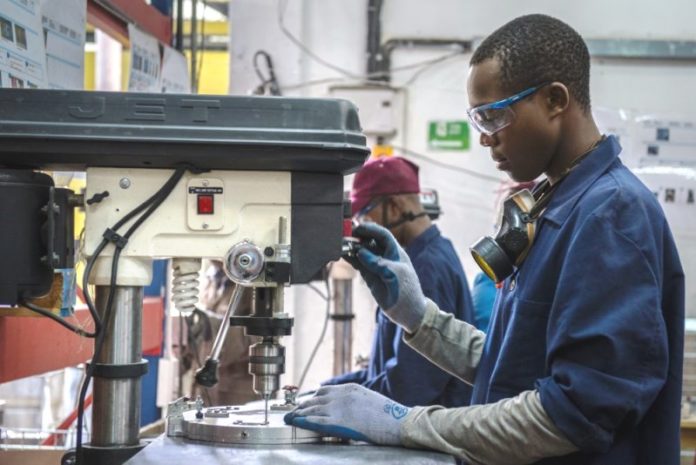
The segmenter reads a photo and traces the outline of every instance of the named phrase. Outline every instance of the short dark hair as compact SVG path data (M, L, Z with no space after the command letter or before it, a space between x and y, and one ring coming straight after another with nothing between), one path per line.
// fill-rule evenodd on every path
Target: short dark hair
M498 59L501 69L501 84L504 90L514 93L542 83L556 81L566 85L570 93L586 112L590 110L590 95L589 91L590 61L589 51L582 37L573 29L562 21L546 15L534 14L519 17L502 26L486 38L474 52L470 64L475 65L492 58Z

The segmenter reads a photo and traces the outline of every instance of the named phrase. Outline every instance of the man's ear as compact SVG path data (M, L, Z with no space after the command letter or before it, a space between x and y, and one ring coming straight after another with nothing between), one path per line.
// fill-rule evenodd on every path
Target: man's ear
M570 104L570 94L568 88L563 83L557 82L553 82L546 86L545 93L547 109L551 118L558 116L566 111Z
M383 206L388 209L387 210L391 216L396 216L401 214L402 208L400 196L388 196Z

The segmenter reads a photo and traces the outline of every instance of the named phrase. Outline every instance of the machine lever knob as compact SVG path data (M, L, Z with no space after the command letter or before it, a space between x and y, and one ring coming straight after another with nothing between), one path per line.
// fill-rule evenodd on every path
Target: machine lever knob
M200 385L207 387L213 387L218 381L217 372L219 364L219 360L215 360L208 357L205 362L204 366L197 370L195 377L196 382Z

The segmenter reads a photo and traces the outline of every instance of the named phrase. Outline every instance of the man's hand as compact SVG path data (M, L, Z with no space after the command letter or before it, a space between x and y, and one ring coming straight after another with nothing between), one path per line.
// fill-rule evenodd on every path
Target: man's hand
M347 259L362 275L377 302L391 320L411 333L415 332L421 324L425 313L426 299L421 289L417 275L406 252L402 249L388 230L374 223L364 223L353 229L353 235L361 239L363 244L374 244L376 250L370 250L369 246L364 246L358 250L356 257Z
M381 445L401 446L400 427L410 409L375 392L356 384L347 384L338 386L321 387L313 397L303 402L294 410L285 415L285 422L294 426L322 433L329 436L368 442Z

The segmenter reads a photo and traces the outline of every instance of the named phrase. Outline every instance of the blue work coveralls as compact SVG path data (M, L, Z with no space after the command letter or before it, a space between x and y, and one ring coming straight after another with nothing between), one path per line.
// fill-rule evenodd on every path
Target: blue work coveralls
M390 321L378 307L377 312L377 324L368 369L348 373L328 380L322 385L357 383L408 406L437 404L448 407L461 407L469 404L471 392L470 386L434 365L403 342L403 329ZM473 323L473 305L462 266L450 241L442 236L437 226L433 225L412 241L405 249L417 273L424 295L432 300L441 308L452 313L459 319Z
M559 430L580 449L578 453L537 462L544 465L678 465L680 452L680 411L682 380L684 316L684 275L670 229L655 196L619 161L620 144L611 135L561 182L537 225L536 238L526 260L499 292L483 354L477 372L472 404L485 404L512 397L525 390L538 389L543 407Z

